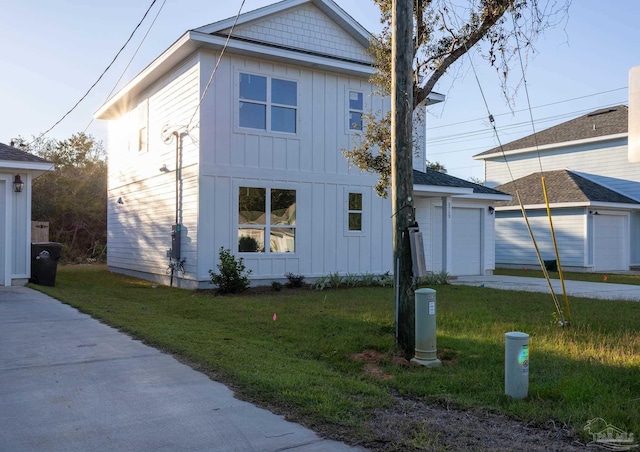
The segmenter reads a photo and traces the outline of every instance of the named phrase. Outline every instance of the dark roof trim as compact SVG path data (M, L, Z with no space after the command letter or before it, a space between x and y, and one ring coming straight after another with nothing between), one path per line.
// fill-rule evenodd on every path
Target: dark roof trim
M507 193L477 184L443 173L433 170L427 169L426 173L413 169L413 180L415 185L433 186L459 188L468 188L473 189L473 194L507 195Z

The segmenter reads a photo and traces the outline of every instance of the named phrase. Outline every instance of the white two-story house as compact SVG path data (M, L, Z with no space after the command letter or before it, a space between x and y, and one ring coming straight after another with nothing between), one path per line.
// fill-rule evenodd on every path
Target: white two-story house
M351 168L341 153L359 140L365 111L387 112L390 100L380 97L369 80L374 71L371 58L365 53L371 35L332 0L287 0L240 15L232 32L234 17L187 32L97 111L96 118L109 120L108 261L109 269L165 283L169 281L169 255L184 265L175 275L181 287L209 287L209 270L216 270L220 247L245 260L254 284L267 284L291 272L311 279L331 273L378 274L393 271L391 202L378 197L373 189L377 176ZM423 145L415 160L417 217L424 222L427 267L432 270L490 272L493 268L493 219L488 206L497 199L509 199L502 193L445 175L436 175L426 171ZM474 269L465 269L469 247L467 231L454 231L453 216L466 215L473 219ZM468 241L456 247L456 233ZM442 100L442 95L434 95L430 102Z

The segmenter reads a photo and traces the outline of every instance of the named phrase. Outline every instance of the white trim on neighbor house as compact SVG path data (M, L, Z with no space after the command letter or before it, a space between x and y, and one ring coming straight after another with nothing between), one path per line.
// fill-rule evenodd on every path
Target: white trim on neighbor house
M489 154L480 154L472 157L476 160L486 160L498 157L509 156L529 153L530 152L542 151L552 149L559 149L574 146L603 142L628 137L628 133L623 133L608 135L592 138L555 143L538 146L534 146L506 151L499 151Z
M551 209L560 208L585 207L591 208L614 209L622 209L626 211L631 210L640 210L640 204L613 203L599 202L593 202L588 201L584 202L551 203L549 206ZM496 211L508 211L521 210L520 205L514 206L504 206L496 207ZM531 204L529 205L525 205L525 209L529 210L542 209L546 209L546 204Z

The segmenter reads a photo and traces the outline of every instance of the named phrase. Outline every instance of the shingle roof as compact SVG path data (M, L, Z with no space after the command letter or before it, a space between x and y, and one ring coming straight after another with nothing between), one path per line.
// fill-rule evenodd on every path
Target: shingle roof
M414 184L421 185L441 186L461 188L473 188L473 193L504 195L506 193L487 187L461 179L433 170L427 169L426 173L421 171L413 170L413 178Z
M0 161L30 162L41 163L52 163L45 159L29 153L8 145L0 143Z
M491 154L497 152L514 150L565 142L606 136L628 132L628 106L620 105L595 111L574 119L511 142L500 147L496 147L478 154L475 157Z
M544 173L547 195L550 203L596 202L640 204L636 201L630 198L568 170L558 170ZM501 185L495 188L514 196L511 201L501 201L495 203L497 207L519 205L516 194L516 186L524 205L545 204L541 181L542 173L534 173L517 180Z

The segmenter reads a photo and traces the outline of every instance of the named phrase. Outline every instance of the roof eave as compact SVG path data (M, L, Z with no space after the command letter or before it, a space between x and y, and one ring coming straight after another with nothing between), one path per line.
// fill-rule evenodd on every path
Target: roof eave
M624 131L624 133L605 135L599 137L555 143L538 146L534 146L506 151L496 151L490 154L483 154L483 153L473 156L473 159L478 160L486 160L498 157L508 156L528 153L530 152L541 151L551 149L556 149L579 145L595 143L619 139L628 137L628 133Z
M122 89L97 110L93 117L97 119L116 119L130 109L129 102L162 77L170 70L198 50L203 48L215 50L221 50L226 45L226 38L190 30L141 72ZM258 57L267 57L272 61L277 61L348 74L350 75L369 78L374 72L374 68L367 62L352 62L335 59L329 56L322 56L304 53L293 49L285 49L241 41L230 40L225 52L236 54Z
M55 164L48 162L34 162L22 161L4 160L0 160L0 170L21 170L41 172L46 172L55 170Z
M557 208L572 208L576 207L595 208L604 208L628 210L640 210L640 204L624 203L616 203L593 201L584 201L581 202L550 203L549 207L552 209ZM508 211L521 210L520 205L514 205L512 206L497 206L496 211ZM546 209L546 204L525 204L525 209L530 210Z

